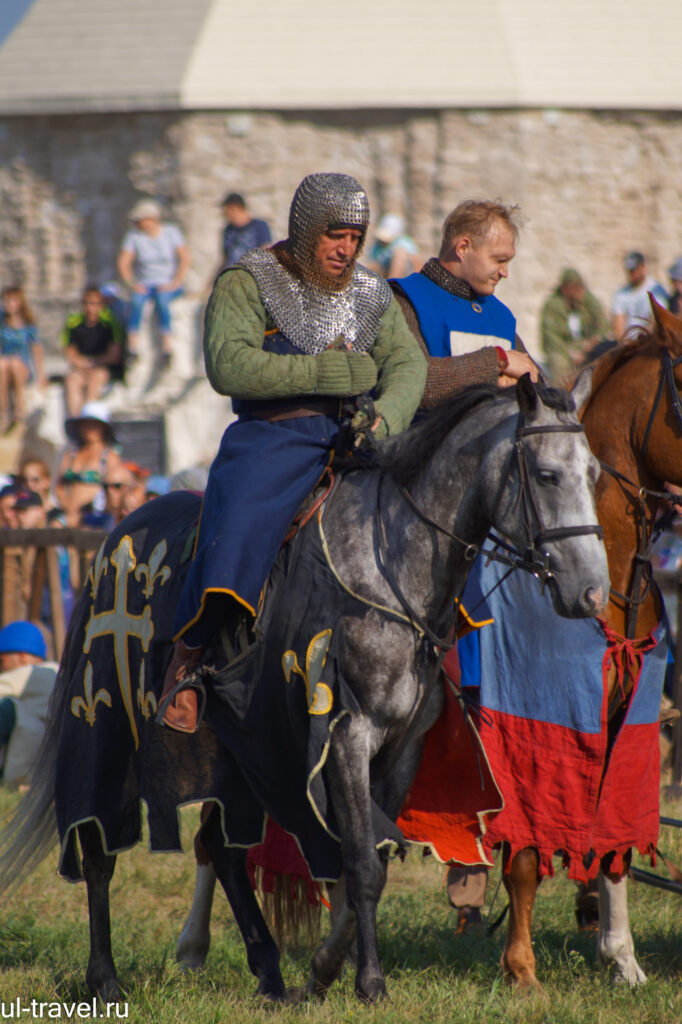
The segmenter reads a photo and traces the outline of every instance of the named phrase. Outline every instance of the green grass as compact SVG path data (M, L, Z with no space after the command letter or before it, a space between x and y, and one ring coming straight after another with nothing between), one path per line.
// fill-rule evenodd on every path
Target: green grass
M174 963L174 946L190 904L194 874L192 855L150 855L142 844L119 858L111 890L113 947L119 978L129 1000L129 1020L162 1024L251 1024L285 1022L383 1024L459 1022L466 1024L589 1024L678 1024L682 1019L682 898L642 885L630 884L630 911L638 958L651 981L636 992L611 985L595 965L595 940L577 932L573 915L573 886L562 873L542 884L534 913L534 945L543 992L529 995L510 988L499 978L498 966L504 934L454 936L454 913L448 909L441 866L412 852L404 865L392 861L387 889L379 909L380 951L391 998L369 1009L354 997L352 971L348 969L325 1002L272 1008L254 998L255 982L247 969L243 946L224 897L217 896L212 927L212 945L205 971L185 976ZM88 952L88 918L85 886L70 886L55 876L56 850L26 884L0 905L0 1000L68 1002L91 999L84 981ZM282 970L287 985L305 985L311 950L283 955ZM682 830L662 829L661 846L672 860L682 864ZM192 808L183 812L185 845L189 850L198 812ZM16 794L0 794L0 811L4 817L18 802ZM663 813L682 818L682 804L667 805ZM499 878L499 868L494 871L488 891L491 899ZM505 905L501 889L494 913Z

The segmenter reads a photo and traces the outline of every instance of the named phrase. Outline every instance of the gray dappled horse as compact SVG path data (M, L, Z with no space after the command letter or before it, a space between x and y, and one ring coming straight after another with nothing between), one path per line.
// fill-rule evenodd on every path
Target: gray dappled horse
M346 588L364 599L363 615L346 617L338 664L352 692L356 709L339 718L331 734L325 773L339 837L348 903L336 917L332 933L313 958L310 990L322 994L338 975L357 931L357 994L371 1002L386 992L376 938L376 908L386 877L387 847L377 850L372 825L372 802L395 822L418 764L423 736L439 715L442 703L438 642L452 628L454 599L461 593L468 567L491 527L509 539L528 566L547 578L556 612L569 617L592 616L604 605L609 585L605 553L596 522L593 488L598 472L568 394L534 386L527 376L508 394L487 386L474 387L432 412L406 434L380 445L371 468L345 474L327 505L323 519L329 558ZM31 790L20 806L5 837L0 879L5 887L48 852L55 833L53 801L72 754L59 740L68 702L72 703L71 676L89 642L77 623L68 639L42 756ZM276 946L264 922L247 878L245 850L225 845L221 816L216 804L201 834L245 941L249 966L259 981L258 992L276 1000L286 995ZM91 945L86 980L106 999L119 993L110 944L109 887L116 857L104 848L102 826L95 813L89 821L71 821L61 849L77 827L89 900ZM176 772L189 762L200 764L204 786L192 789L193 799L215 799L221 761L232 757L205 726L196 735L164 738L175 750ZM139 509L130 533L144 533L148 547L177 527L161 498L149 513ZM161 685L158 655L144 677ZM120 557L126 520L112 540ZM99 667L96 685L102 688L112 667ZM90 772L106 774L107 764L82 765ZM286 579L277 593L278 603L287 601ZM153 792L145 792L151 818L155 813ZM277 808L266 808L277 821ZM159 791L166 780L157 776Z

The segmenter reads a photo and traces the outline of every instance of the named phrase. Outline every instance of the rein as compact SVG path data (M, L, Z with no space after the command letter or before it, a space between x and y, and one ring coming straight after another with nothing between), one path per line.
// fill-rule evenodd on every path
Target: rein
M538 548L543 544L573 537L595 534L603 540L603 528L597 524L546 529L531 486L531 477L523 438L534 435L554 433L584 433L584 427L580 423L537 426L524 426L520 412L515 435L515 444L493 513L494 517L511 474L515 455L518 465L520 492L527 543L525 558L514 548L504 544L510 554L505 554L495 549L483 549L480 545L467 541L438 523L421 510L406 487L399 485L399 494L421 521L464 547L464 559L471 564L479 554L486 554L489 560L499 561L513 569L520 568L541 580L543 588L554 577L549 567L549 553L540 554ZM379 477L375 510L375 523L378 545L379 565L391 589L408 617L424 636L443 651L451 649L456 641L451 642L447 637L439 637L412 607L403 592L390 565L390 555L382 513L381 493L384 476L383 472ZM453 607L459 606L466 581L465 575L458 594L453 596ZM448 635L453 624L449 623Z
M633 557L634 569L631 583L627 594L620 593L612 588L610 594L625 603L625 635L628 640L634 640L639 609L647 598L653 579L650 557L653 546L659 535L660 530L650 532L650 518L648 514L647 499L654 498L678 505L682 504L682 499L667 490L658 491L639 485L599 458L600 467L616 480L625 494L637 505L634 513L637 517L638 549ZM669 390L673 410L679 429L682 434L682 401L674 379L674 369L682 363L682 356L672 359L669 349L664 349L658 386L645 431L640 456L644 458L651 430L666 384ZM634 493L628 493L623 485L627 485Z

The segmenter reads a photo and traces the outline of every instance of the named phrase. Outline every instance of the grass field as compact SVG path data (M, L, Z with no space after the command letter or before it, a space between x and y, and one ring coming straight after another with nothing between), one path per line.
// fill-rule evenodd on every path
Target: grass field
M195 869L191 855L150 855L143 845L119 858L112 886L113 946L120 981L127 994L129 1020L162 1024L251 1024L302 1021L312 1024L430 1022L542 1024L680 1024L682 1020L682 898L631 882L630 911L638 958L651 980L636 992L610 985L595 965L594 938L577 933L573 915L573 887L561 873L541 886L535 913L535 949L543 992L528 995L509 988L499 977L498 968L503 934L454 936L454 918L442 888L443 868L413 851L404 864L391 863L388 886L379 911L380 950L391 998L369 1009L354 997L352 970L348 970L325 1002L275 1008L254 999L255 982L247 969L243 946L223 895L216 899L209 958L204 972L187 976L174 965L174 944L189 907ZM21 889L0 905L0 996L7 1012L11 1000L72 1003L92 999L83 981L89 949L85 885L70 886L55 876L56 851ZM311 950L283 955L282 968L287 985L304 985ZM682 864L682 830L662 829L661 846L671 859ZM184 811L183 839L188 850L198 815L194 808ZM17 795L1 794L0 809L3 817L18 803ZM661 813L682 817L682 804L667 804ZM496 868L488 891L491 899L500 875ZM500 889L494 913L505 904Z

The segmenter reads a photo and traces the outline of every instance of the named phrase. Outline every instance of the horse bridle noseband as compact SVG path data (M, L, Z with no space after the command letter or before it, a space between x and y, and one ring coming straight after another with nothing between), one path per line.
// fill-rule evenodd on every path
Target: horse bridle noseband
M627 595L611 589L611 595L625 603L625 633L628 640L634 639L639 608L646 600L653 578L650 559L651 551L660 531L650 534L646 500L650 497L680 505L682 500L668 491L657 491L637 484L599 458L600 467L621 484L625 484L633 489L637 506L639 547L633 558L635 566L631 584ZM662 353L658 387L647 423L639 456L643 459L647 448L651 429L667 383L674 415L682 436L682 400L674 378L674 369L682 363L682 355L673 360L667 347ZM646 579L644 590L640 595L643 579Z
M489 561L498 561L514 569L523 569L541 580L543 590L548 581L554 578L549 566L549 552L540 553L539 548L544 544L572 537L594 535L603 540L603 528L598 524L546 529L531 486L531 478L524 441L527 436L554 433L585 433L583 425L579 423L526 426L519 412L514 445L505 474L500 486L492 517L496 514L516 457L519 469L519 498L523 507L523 517L527 541L525 557L515 548L496 537L496 547L489 550L467 541L433 520L421 510L405 486L399 484L399 493L422 522L463 546L465 561L473 562L479 554L487 554ZM388 583L407 615L423 634L444 651L454 646L447 638L437 636L409 604L391 568L386 535L381 510L381 490L384 477L382 473L378 480L375 519L380 566ZM467 577L453 600L453 607L458 607Z

